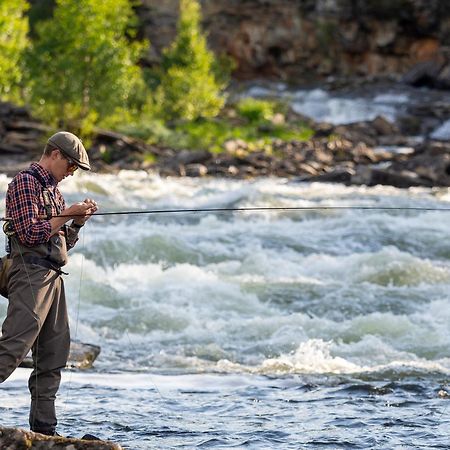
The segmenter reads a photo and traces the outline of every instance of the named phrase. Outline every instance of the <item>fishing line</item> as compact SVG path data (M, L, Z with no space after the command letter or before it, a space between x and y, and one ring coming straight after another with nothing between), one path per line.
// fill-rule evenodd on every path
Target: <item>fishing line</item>
M188 208L166 209L136 210L97 212L93 214L67 215L62 214L54 217L68 217L105 216L136 215L179 214L202 213L217 213L240 212L260 212L283 211L299 212L304 211L339 211L348 210L371 211L384 211L439 212L450 212L450 208L438 207L401 207L350 205L329 206L325 205L321 206L271 207L230 207L208 208ZM83 264L83 260L82 262L76 324L76 335L78 326ZM162 399L166 399L162 394L153 380L151 381L159 395ZM131 347L134 347L127 329L126 332ZM1 216L0 221L10 221L11 218ZM83 235L83 244L84 242L84 233ZM69 391L70 389L70 381L69 383Z
M76 340L78 331L79 316L80 310L81 298L82 282L84 266L84 255L81 251L80 277L78 292L78 297L76 317L75 327L74 340ZM66 400L64 404L61 413L63 416L66 408L66 404L68 404L70 399L70 393L72 385L72 377L73 371L70 371L70 373L67 388ZM85 229L83 229L82 233L81 246L81 250L83 251L85 247Z
M162 400L166 401L169 399L164 396L163 396L156 383L153 379L150 373L146 373L150 381L153 385ZM136 348L133 343L129 334L128 328L127 330L126 328L125 332L127 336L131 347L134 352L137 353Z
M324 206L270 207L230 207L208 208L188 208L166 209L138 210L96 212L92 214L68 215L62 214L54 217L72 217L101 216L126 215L141 215L187 213L206 213L241 212L287 211L315 211L351 210L374 211L406 211L429 212L433 211L444 212L450 212L450 208L438 207L400 207L378 206L349 205L331 206L322 205ZM11 221L10 217L1 217L0 221Z

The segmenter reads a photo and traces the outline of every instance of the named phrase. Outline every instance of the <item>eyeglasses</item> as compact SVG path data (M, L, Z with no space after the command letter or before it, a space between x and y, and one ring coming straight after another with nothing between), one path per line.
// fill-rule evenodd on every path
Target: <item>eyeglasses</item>
M68 157L63 153L61 151L61 154L67 162L68 164L67 171L71 173L73 173L78 169L78 165L72 159Z

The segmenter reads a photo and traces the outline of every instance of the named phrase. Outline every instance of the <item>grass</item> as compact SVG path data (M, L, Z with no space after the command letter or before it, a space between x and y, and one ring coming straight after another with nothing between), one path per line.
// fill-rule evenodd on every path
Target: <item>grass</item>
M262 150L271 153L274 140L291 141L304 141L311 138L313 131L300 122L296 121L288 123L285 119L286 105L250 98L240 100L237 104L227 106L218 117L210 119L199 119L192 121L180 121L171 124L152 118L126 116L118 116L109 123L105 124L116 131L144 140L150 144L157 144L177 149L202 150L208 150L214 153L222 153L225 149L225 143L230 140L245 140L247 151Z
M297 140L301 141L308 140L311 136L313 131L301 125L275 125L269 122L264 124L258 123L248 123L236 124L229 120L225 119L215 119L213 120L205 120L193 122L188 122L177 125L170 139L170 145L174 148L187 148L195 150L204 149L209 150L215 153L220 153L224 148L224 143L229 140L234 140L239 139L244 141L248 144L258 144L258 146L263 146L271 143L275 140L282 140L286 141ZM254 147L254 145L249 145L249 147Z

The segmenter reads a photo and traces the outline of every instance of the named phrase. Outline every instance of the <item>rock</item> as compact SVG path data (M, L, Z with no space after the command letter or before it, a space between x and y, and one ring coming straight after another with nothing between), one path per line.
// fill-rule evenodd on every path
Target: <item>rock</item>
M205 165L201 164L189 164L185 166L185 175L191 177L202 177L208 174L208 169Z
M422 121L419 117L412 115L408 115L404 114L397 118L397 123L400 129L400 132L407 135L418 135L422 134Z
M413 186L417 186L432 187L433 183L428 180L423 179L413 172L403 171L399 173L394 172L390 170L371 169L370 172L370 177L367 183L365 183L369 186L382 185L388 185L400 188L408 188Z
M368 147L363 143L359 143L352 149L353 161L358 164L363 163L369 164L378 162L379 160L376 154L373 149Z
M435 84L437 89L450 89L450 62L443 67L436 78Z
M345 169L335 170L328 173L321 174L314 176L309 177L305 177L301 179L302 181L315 182L343 183L347 185L351 184L352 178L355 173L355 170Z
M317 81L331 75L336 83L352 74L362 76L370 74L376 77L400 77L413 66L415 72L407 77L413 84L427 82L426 78L438 81L440 66L433 68L434 62L443 60L448 44L448 15L445 0L434 1L416 0L367 1L357 0L301 0L297 1L277 0L248 0L239 2L226 0L202 0L203 26L208 36L208 45L218 54L227 54L238 64L234 72L239 79L260 79L265 76L299 83ZM171 44L176 33L178 0L142 0L137 8L143 34L152 44L146 57L149 66L153 66L160 61L163 48ZM416 68L425 61L426 67Z
M314 128L314 136L315 138L326 137L333 133L334 127L331 123L322 122L317 124L316 124Z
M48 449L69 450L119 450L123 449L120 445L107 441L96 440L96 441L71 438L48 436L20 429L12 428L0 427L0 449L5 450Z
M224 142L224 148L227 152L231 153L235 153L237 151L241 149L247 149L247 143L244 141L240 139L231 139Z
M440 391L439 389L438 396L440 398L450 398L450 394L445 390L441 389Z
M90 344L87 344L75 341L72 341L70 347L69 359L68 360L67 367L72 368L83 369L87 369L92 367L93 363L99 354L101 350L99 346ZM20 365L21 367L32 368L33 366L33 362L30 354L24 360Z
M430 138L432 139L446 141L450 141L450 119L449 119L441 125L430 134Z
M302 163L298 165L298 167L299 171L313 176L317 176L319 171L310 164L304 163Z
M217 155L204 151L178 150L147 144L141 140L107 130L97 129L89 155L95 170L115 173L124 168L153 171L163 176L184 176L199 177L207 175L213 176L243 178L263 176L302 177L313 177L317 180L348 183L357 184L391 184L401 187L416 186L450 186L449 150L445 140L448 130L449 105L445 98L439 101L433 100L436 96L427 95L424 101L411 103L399 127L380 116L373 120L336 126L325 123L315 123L309 118L309 126L317 132L309 141L285 141L275 138L269 146L265 144L249 143L239 139L228 140L225 144L225 151ZM37 154L36 143L42 142L44 126L36 125L26 111L9 104L0 103L0 165L2 172L10 176L27 167ZM443 140L441 148L430 141L418 146L418 139L403 134L405 129L412 131L412 135L423 134ZM292 123L298 123L298 116L287 111L286 119ZM409 153L389 149L396 146L413 148ZM377 164L389 160L389 166Z
M428 186L450 186L450 143L446 142L440 142L426 141L416 147L416 152L406 160L394 163L393 170L405 170L416 173L419 176L428 180Z
M177 154L176 154L175 158L177 163L182 165L199 164L203 163L209 160L212 156L210 152L205 150L203 151L199 151L183 150Z
M398 128L393 124L383 117L381 116L377 116L371 123L371 124L380 136L381 135L391 135L398 134L399 132Z
M31 130L41 132L38 134L45 133L49 133L53 131L53 128L45 124L44 124L30 120L10 120L7 124L8 130L16 130L27 131Z
M4 142L0 142L0 152L2 152L12 154L22 154L23 152L23 148L20 147L9 143Z
M440 72L441 68L441 64L433 60L418 63L412 67L409 71L405 73L402 79L402 82L409 85L417 87L421 87L426 86L431 87L435 87L437 78Z

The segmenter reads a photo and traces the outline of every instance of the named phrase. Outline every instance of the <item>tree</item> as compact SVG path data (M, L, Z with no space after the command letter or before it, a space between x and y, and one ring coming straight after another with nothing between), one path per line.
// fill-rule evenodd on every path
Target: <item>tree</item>
M202 32L200 24L201 17L199 1L195 0L180 0L180 15L177 26L177 36L171 46L163 52L161 81L156 93L156 97L160 104L163 116L168 119L176 119L180 118L190 120L196 119L200 117L213 117L217 115L225 102L225 98L222 92L225 87L225 81L215 76L215 67L217 63L213 54L207 47L206 38Z
M129 38L135 36L136 19L128 0L57 0L52 19L36 25L37 38L28 56L31 91L31 104L47 119L69 128L82 129L89 123L113 113L116 107L125 107L139 98L144 85L141 72L137 62L146 44L141 42L130 42Z
M28 20L24 15L28 8L28 3L23 0L0 0L0 99L16 99L18 94L18 90L22 77L21 59L24 51L28 44L27 36L28 30Z

